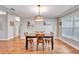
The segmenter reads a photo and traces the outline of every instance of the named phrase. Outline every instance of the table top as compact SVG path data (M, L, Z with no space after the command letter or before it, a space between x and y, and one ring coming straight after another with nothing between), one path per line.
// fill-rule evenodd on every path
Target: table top
M25 37L30 38L37 38L37 36L31 36L33 35L29 36L31 35ZM44 36L44 38L53 38L53 36L48 36L50 35L46 36L48 35Z

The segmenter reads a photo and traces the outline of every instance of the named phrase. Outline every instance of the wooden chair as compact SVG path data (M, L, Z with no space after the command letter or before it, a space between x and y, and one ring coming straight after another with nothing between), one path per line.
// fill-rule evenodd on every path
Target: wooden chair
M44 51L44 38L45 34L38 34L40 33L36 34L37 38L37 49L38 51L38 47L39 43L42 43L43 49Z
M32 45L34 45L33 40L32 38L28 38L28 42ZM27 36L28 36L28 32L25 32L24 35Z

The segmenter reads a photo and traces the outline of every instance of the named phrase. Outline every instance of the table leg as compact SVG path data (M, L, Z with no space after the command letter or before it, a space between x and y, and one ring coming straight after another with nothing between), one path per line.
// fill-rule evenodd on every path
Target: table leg
M53 51L53 36L51 39L51 43L52 49Z
M26 49L28 49L28 38L26 36Z

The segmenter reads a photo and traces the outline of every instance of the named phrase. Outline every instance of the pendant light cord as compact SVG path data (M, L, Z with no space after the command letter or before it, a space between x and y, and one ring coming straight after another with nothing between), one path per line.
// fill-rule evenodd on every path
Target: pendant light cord
M38 5L38 14L40 17L40 5Z

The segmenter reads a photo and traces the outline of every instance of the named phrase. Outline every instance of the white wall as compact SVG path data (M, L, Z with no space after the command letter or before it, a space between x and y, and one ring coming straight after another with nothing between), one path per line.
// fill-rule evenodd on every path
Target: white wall
M14 27L16 26L12 26L11 27L10 22L14 22L15 20L15 16L8 14L8 27L7 25L8 29L8 39L14 38Z
M17 17L17 15L16 15L7 9L3 6L0 6L0 40L8 40L14 38L15 34L19 32L19 30L16 30L15 24L16 25L18 26L18 23L17 25L15 21ZM11 21L14 22L14 26L11 26L10 23ZM2 11L2 12L1 13L1 11ZM18 28L17 27L17 29L18 29ZM15 32L14 33L14 31L15 31Z
M56 36L56 19L44 19L47 24L51 24L49 25L45 25L44 27L43 22L36 22L36 21L24 18L21 18L20 30L20 34L22 38L23 37L25 32L29 32L30 34L34 33L33 34L38 31L42 31L46 33L53 32L54 32ZM29 27L28 29L27 24L27 23L29 20L34 27Z
M6 15L0 15L0 40L3 40L7 38L7 22Z

